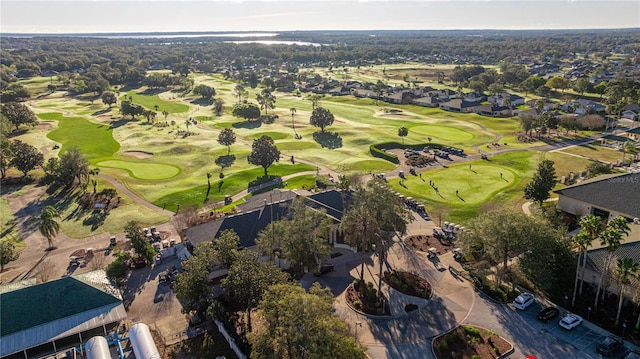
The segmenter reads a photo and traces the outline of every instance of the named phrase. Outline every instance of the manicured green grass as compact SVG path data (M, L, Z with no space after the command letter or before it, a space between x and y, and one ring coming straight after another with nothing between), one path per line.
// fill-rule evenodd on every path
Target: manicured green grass
M155 107L157 104L159 113L166 111L170 113L181 113L186 112L190 109L188 105L163 100L157 95L149 95L137 92L132 90L127 92L126 95L121 96L120 101L121 101L126 97L132 97L134 103L139 104L151 110L155 110Z
M522 202L522 190L529 179L535 166L535 153L526 151L516 151L492 157L488 160L480 160L469 163L458 164L443 168L432 169L422 172L422 177L408 175L402 186L399 179L392 179L390 182L393 188L405 196L415 198L425 204L427 211L431 213L443 207L448 207L447 214L444 219L458 223L463 223L476 216L483 206L491 203L501 206L519 206ZM430 179L438 190L429 185Z
M102 161L97 163L98 166L122 169L128 172L131 177L143 180L161 180L173 177L180 173L180 168L172 165L160 163L154 163L139 161L108 160L106 161Z
M220 178L211 178L211 189L207 198L207 189L206 178L202 180L202 185L192 186L179 191L174 191L157 198L153 199L153 203L172 211L175 211L179 202L182 209L185 206L193 206L200 207L207 203L216 202L223 200L225 195L234 195L248 188L249 183L264 174L262 167L254 167L248 170L240 171L227 175L222 181L222 186L218 187L220 182ZM299 163L294 165L286 164L275 164L268 168L268 175L279 176L284 176L300 172L315 170L315 167Z
M59 121L58 128L51 131L47 137L54 141L61 143L61 153L63 153L73 146L77 146L90 162L94 163L102 159L111 157L120 147L119 143L114 140L113 135L113 129L108 125L91 122L84 118L80 117L66 117L59 113L47 113L43 114L38 114L38 117L45 120L55 120Z
M596 159L605 162L614 162L622 159L622 152L606 147L593 143L591 144L578 146L574 146L563 149L560 152L582 156L588 158Z
M24 249L25 245L18 231L14 216L9 207L8 200L4 197L0 197L0 241L8 241L14 244L16 250L20 251Z

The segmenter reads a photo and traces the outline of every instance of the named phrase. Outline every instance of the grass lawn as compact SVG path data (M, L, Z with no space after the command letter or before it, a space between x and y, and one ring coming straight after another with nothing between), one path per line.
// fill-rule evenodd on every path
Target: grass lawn
M94 163L102 159L111 157L120 147L119 143L115 141L112 134L113 130L110 126L89 121L82 117L69 117L65 116L60 113L44 113L36 115L41 119L46 120L54 120L58 121L58 127L50 132L47 137L62 144L61 153L63 153L73 146L78 146L79 150L85 155L90 162Z
M122 169L128 172L131 177L143 180L158 180L167 179L175 176L182 172L180 168L172 165L159 163L154 163L139 161L108 160L106 161L102 161L97 163L98 166L103 167Z
M399 179L392 179L390 183L394 189L405 196L412 197L424 203L427 210L435 220L437 211L443 211L445 219L456 223L465 223L470 219L476 217L480 211L496 207L505 207L520 210L520 206L526 201L523 197L524 186L529 182L540 160L547 159L554 161L554 165L558 179L572 172L584 171L590 161L558 152L547 153L528 151L515 151L494 156L487 160L479 160L463 164L452 165L447 168L437 168L422 172L422 177L409 175L402 185ZM438 187L438 191L429 185L430 179Z
M136 203L126 196L122 196L120 205L107 213L101 211L83 210L74 199L77 198L77 190L73 195L57 201L53 198L49 198L47 201L56 207L60 213L60 230L70 237L75 238L82 238L107 232L112 234L124 232L124 227L126 223L132 220L138 222L143 227L165 223L171 218L167 216L159 213L142 205ZM98 179L99 183L97 189L99 191L105 187L106 183L103 179Z
M574 154L580 156L605 162L615 162L622 159L622 152L606 147L593 143L579 146L574 146L563 149L559 152L570 154Z
M529 162L531 154L518 152L494 157L489 161L480 160L471 163L471 170L468 163L454 165L444 168L433 169L422 173L422 177L409 175L406 180L394 179L390 181L393 188L403 195L414 198L424 203L428 212L445 205L451 209L446 219L458 223L463 223L467 220L476 216L481 205L490 202L497 202L512 201L518 192L517 188L523 187L522 181L529 171L530 165L519 165L516 169L507 162L517 159ZM429 185L432 180L435 186Z
M178 202L181 207L190 206L201 207L208 204L222 201L226 195L234 195L244 190L247 190L250 182L263 175L263 168L252 166L252 168L241 171L235 172L225 176L222 180L216 177L211 177L211 188L207 198L207 186L206 177L203 177L199 184L195 185L183 186L177 189L173 188L166 190L159 190L149 194L146 198L150 198L155 205L166 208L171 211L176 211ZM268 175L283 176L300 172L315 170L315 167L304 164L275 164L268 168Z
M189 106L184 104L178 103L171 101L167 101L162 99L156 94L146 94L138 92L133 90L127 92L126 95L120 96L120 102L124 99L130 97L133 99L133 103L139 104L151 110L155 110L155 106L158 105L158 113L160 114L164 111L171 113L183 113L189 111Z
M5 197L0 197L0 241L7 241L13 243L17 251L24 249L25 245L18 231L13 214L10 209L7 201Z

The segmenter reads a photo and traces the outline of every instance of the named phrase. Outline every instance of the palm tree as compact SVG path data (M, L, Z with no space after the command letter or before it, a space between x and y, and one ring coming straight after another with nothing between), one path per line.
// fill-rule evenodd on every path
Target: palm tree
M630 140L628 140L623 143L622 148L623 155L622 158L622 165L624 166L626 154L627 152L631 152L635 150L635 148L634 143Z
M576 269L576 275L573 294L572 301L572 306L576 305L575 304L575 300L578 287L578 279L582 283L584 282L584 266L586 265L587 253L587 249L591 246L592 240L588 232L583 229L571 239L578 247L579 252L578 257ZM583 260L583 268L580 272L580 266L581 255ZM580 294L582 294L582 284L580 286Z
M606 246L608 253L604 266L603 266L596 294L594 305L594 309L597 310L600 292L612 260L613 254L618 248L624 239L623 236L628 235L629 231L628 223L626 221L623 217L616 217L609 221L607 228L601 232L600 236L602 245ZM605 291L602 291L602 295L604 299Z
M589 244L585 247L587 248L591 246L592 242L598 239L600 234L603 229L603 224L601 218L594 215L588 215L581 218L580 223L581 230L587 233L589 237ZM585 249L583 260L583 267L581 277L581 282L579 290L579 294L582 295L583 291L584 275L587 259L587 254Z
M371 239L381 234L380 226L373 213L364 201L358 204L354 204L352 208L345 213L340 226L347 240L350 244L359 248L363 255L360 272L360 282L364 282L364 252L368 249Z
M295 126L294 117L296 113L296 108L290 108L290 112L292 117L292 126L294 130L295 133Z
M618 325L622 307L624 296L624 292L626 288L630 281L630 277L635 275L640 269L640 264L634 261L630 258L618 259L617 266L615 270L615 274L619 284L619 291L618 295L619 299L618 308L614 325Z
M53 250L53 238L58 234L60 226L58 222L54 219L60 216L59 213L53 206L48 205L43 208L39 217L39 230L42 235L47 239L49 247L48 250Z

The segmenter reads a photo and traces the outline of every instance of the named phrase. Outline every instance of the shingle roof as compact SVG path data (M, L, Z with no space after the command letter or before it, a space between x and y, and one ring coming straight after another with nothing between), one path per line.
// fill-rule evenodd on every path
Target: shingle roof
M621 213L630 218L640 217L640 173L630 173L620 175L578 184L564 188L555 192L561 195L588 203L600 208L610 210Z
M239 237L241 247L251 247L255 245L255 240L259 232L265 228L272 221L277 221L286 217L288 209L298 194L293 191L275 191L270 196L269 192L254 197L242 206L242 212L234 215L226 216L204 224L185 229L184 233L191 243L196 244L217 238L223 230L233 229ZM339 221L341 219L344 208L340 192L333 190L329 190L307 196L305 204L314 208L322 208L326 210L327 214Z

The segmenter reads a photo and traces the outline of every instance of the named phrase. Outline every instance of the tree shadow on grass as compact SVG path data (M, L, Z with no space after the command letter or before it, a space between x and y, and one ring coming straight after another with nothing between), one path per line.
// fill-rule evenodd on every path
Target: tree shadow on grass
M337 132L315 132L313 135L314 140L324 148L332 149L339 148L343 147L342 139Z
M192 104L202 106L208 106L212 104L213 103L212 99L200 98L199 98L191 101L189 102Z
M106 109L100 110L95 112L91 114L93 116L97 116L105 114L111 112L112 108L108 108Z
M108 211L98 210L94 210L91 215L87 218L83 220L83 225L87 226L91 226L91 231L93 231L97 230L100 226L104 224L105 219L108 217L109 213Z
M232 124L233 127L236 128L249 129L253 129L261 127L262 123L261 121L242 121L244 122L240 122Z
M156 95L166 91L166 89L152 88L154 89L149 88L144 91L138 93L138 94L143 95Z
M231 166L232 166L236 159L235 155L222 155L224 156L220 156L215 159L215 163L219 166L223 168L227 168Z
M110 123L110 127L113 129L123 126L130 122L136 122L139 120L135 120L122 118L114 121L112 121Z

